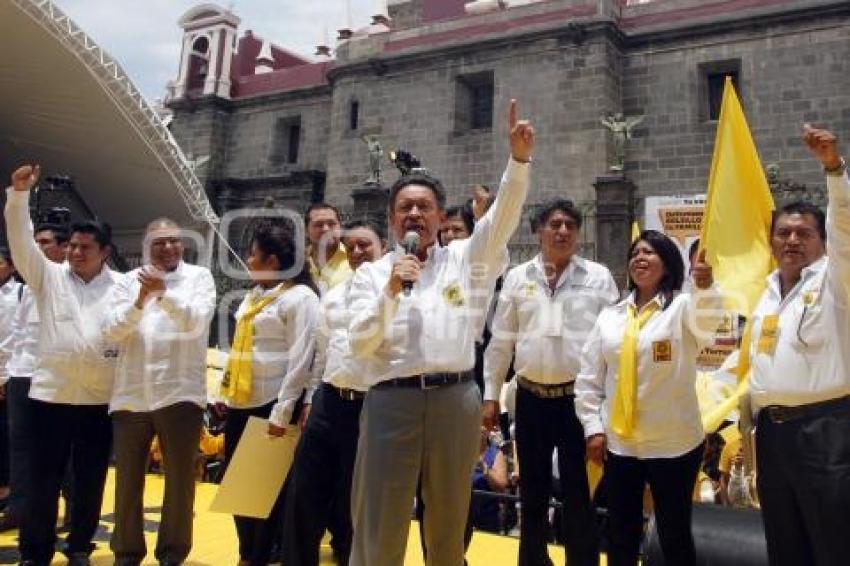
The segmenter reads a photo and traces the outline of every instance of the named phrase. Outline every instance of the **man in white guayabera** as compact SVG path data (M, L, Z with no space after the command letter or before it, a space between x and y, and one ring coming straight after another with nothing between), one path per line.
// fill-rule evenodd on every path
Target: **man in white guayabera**
M394 566L403 563L410 521L410 507L421 475L428 564L459 565L463 563L463 539L470 498L470 478L479 453L481 397L473 375L475 342L497 278L503 272L508 260L506 244L519 223L529 184L530 161L534 143L534 130L528 122L517 120L517 101L511 101L508 124L511 156L495 203L476 226L472 237L440 247L437 234L445 215L445 190L438 179L422 173L401 177L390 189L389 220L396 239L405 243L376 262L362 267L355 275L351 290L353 318L350 328L351 349L355 357L370 357L378 362L379 370L368 378L372 386L364 402L352 494L353 539L351 566Z

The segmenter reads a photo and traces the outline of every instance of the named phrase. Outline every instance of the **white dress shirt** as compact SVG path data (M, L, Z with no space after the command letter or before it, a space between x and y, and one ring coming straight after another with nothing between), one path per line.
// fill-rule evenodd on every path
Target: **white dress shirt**
M58 264L47 259L34 240L33 230L29 215L29 192L8 188L5 213L8 239L16 268L27 282L35 298L40 321L39 344L41 353L38 366L33 376L29 397L40 401L76 405L108 404L111 396L117 352L116 346L106 341L102 333L102 326L110 310L112 290L119 276L104 265L100 273L87 283L73 273L68 263Z
M581 350L602 309L614 303L619 297L619 291L611 274L607 267L574 255L561 275L553 292L549 287L544 268L542 255L538 254L535 258L510 270L506 276L499 298L492 326L492 337L485 354L484 363L485 400L497 401L514 353L514 368L517 374L537 383L552 385L573 382L580 369Z
M252 389L250 401L240 404L228 401L233 408L250 408L259 407L277 399L268 421L280 427L288 426L296 403L302 392L310 386L315 344L315 330L319 315L319 299L311 289L304 285L295 285L281 294L254 317L253 322L254 329L252 357ZM252 300L265 296L275 291L257 286L243 300L236 314L237 319L245 311Z
M352 278L326 291L321 301L321 314L316 334L316 353L313 371L315 384L308 392L307 402L310 402L320 380L338 388L355 390L365 392L368 388L366 376L374 374L380 367L376 360L369 357L358 359L352 355L349 338L349 328L354 312L351 308L351 291Z
M187 264L181 261L175 270L166 274L164 278L166 289L161 298L150 300L139 310L135 305L141 285L138 279L141 267L126 274L116 286L110 315L104 328L105 335L112 341L121 343L114 389L109 412L124 410L139 412L152 411L183 402L190 402L202 407L206 407L206 361L209 326L216 308L216 291L212 276L208 268Z
M656 311L648 320L639 335L637 347L637 394L634 436L622 439L609 426L610 405L617 387L620 355L626 324L628 303L634 304L634 295L602 311L583 349L581 371L576 381L576 412L583 425L586 437L603 433L607 435L608 449L617 455L644 458L666 458L679 456L695 448L705 437L695 388L697 353L710 342L721 319L721 300L715 290L698 293L679 293L665 309ZM661 305L661 294L653 300Z
M29 286L24 284L20 297L20 301L17 306L12 324L12 333L7 343L10 350L10 356L7 364L8 376L31 378L37 368L39 347L39 318L35 300Z
M432 246L409 296L400 293L393 299L384 292L395 261L404 252L399 248L374 263L363 265L353 277L351 292L351 307L355 314L350 327L351 350L357 358L373 358L380 364L375 374L367 376L370 386L389 379L426 373L467 371L474 366L474 344L483 323L497 277L504 271L508 260L506 244L519 223L528 188L529 166L511 159L503 177L500 190L494 204L476 226L470 239L452 241L447 247Z
M846 173L841 176L826 176L829 199L827 215L827 255L802 270L798 284L782 299L778 270L769 276L767 286L754 313L751 349L751 397L754 410L770 405L797 406L850 395L850 273L850 182ZM769 315L778 315L778 332L774 352L760 352L758 347L764 318Z
M0 383L5 383L8 379L9 375L7 367L7 363L13 350L14 319L18 304L21 284L13 278L10 277L0 288Z

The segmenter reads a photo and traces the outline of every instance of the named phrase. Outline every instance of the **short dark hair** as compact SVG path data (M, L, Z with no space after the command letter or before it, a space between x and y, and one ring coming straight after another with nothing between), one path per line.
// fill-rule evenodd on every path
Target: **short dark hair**
M636 246L642 241L648 243L659 257L662 263L665 272L659 284L659 289L664 296L664 309L668 306L673 297L674 292L681 290L684 280L684 262L678 246L671 238L656 230L644 230L636 240L630 246L626 260L628 264L632 257ZM636 286L630 277L627 285L629 290L634 290Z
M554 198L538 205L530 219L531 231L536 232L544 224L548 221L550 216L557 211L561 211L574 220L579 228L582 226L583 219L581 213L575 206L572 200L560 198Z
M377 236L379 240L384 240L386 236L382 228L376 223L370 220L362 219L356 219L346 223L343 228L343 239L345 236L345 232L360 228L366 229L372 231Z
M71 227L71 235L76 233L87 234L92 234L96 242L102 247L112 247L112 229L109 224L101 221L92 219L76 222Z
M67 227L59 224L51 223L43 223L38 225L34 231L34 235L44 231L50 231L58 244L63 244L68 242L70 236Z
M700 238L696 238L691 244L688 251L688 258L692 263L693 258L699 249L700 242Z
M334 212L338 222L341 218L340 211L334 206L328 203L324 202L320 202L311 204L306 210L304 214L304 220L305 226L309 225L311 213L316 210L330 210Z
M786 204L780 209L774 212L772 218L770 235L773 235L776 223L780 216L797 214L802 215L811 215L816 221L817 229L822 241L826 242L827 237L826 230L826 218L824 213L820 208L813 204L798 200Z
M469 202L462 205L448 207L446 210L446 215L447 219L458 217L462 220L468 233L471 235L474 230L474 216Z
M12 261L11 253L9 248L5 246L0 246L0 259L4 259L6 263L13 264L13 259Z
M432 191L434 195L440 210L444 210L446 203L446 192L444 187L440 180L430 174L422 172L418 172L401 176L390 188L389 201L390 211L394 208L397 195L401 190L411 185L419 185L427 187Z
M281 218L259 224L252 234L250 243L257 246L260 251L267 256L274 255L279 263L278 271L285 271L294 267L297 257L296 229L291 219L287 218ZM290 279L293 283L307 285L318 297L320 293L310 275L308 261L302 261L301 269L295 276Z

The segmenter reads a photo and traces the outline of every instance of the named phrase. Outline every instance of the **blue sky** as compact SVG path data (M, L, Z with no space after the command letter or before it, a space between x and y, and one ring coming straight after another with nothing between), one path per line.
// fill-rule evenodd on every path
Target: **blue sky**
M163 95L166 82L177 77L182 33L176 22L187 9L204 2L189 0L53 0L64 11L119 62L148 99L152 100ZM232 10L241 18L240 35L248 29L302 55L311 55L326 29L332 45L338 29L346 24L346 3L350 3L352 25L355 29L367 25L373 12L381 6L385 0L223 0L217 4Z

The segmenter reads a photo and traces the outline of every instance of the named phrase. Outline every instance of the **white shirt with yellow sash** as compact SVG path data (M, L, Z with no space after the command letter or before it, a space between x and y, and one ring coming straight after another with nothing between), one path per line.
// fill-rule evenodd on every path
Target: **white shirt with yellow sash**
M661 294L653 299L660 307L648 320L640 331L637 343L637 382L636 415L633 432L628 438L620 437L611 429L609 416L617 387L620 358L629 303L634 305L634 294L601 312L582 352L581 370L575 385L577 414L584 427L586 437L602 433L607 434L609 450L618 455L642 458L666 458L679 456L695 448L705 438L695 389L697 353L712 341L722 313L720 296L716 288L698 293L678 293L664 309Z
M309 385L314 352L315 330L319 315L319 299L311 289L304 285L295 285L282 293L253 318L252 379L251 396L249 401L240 403L227 401L228 405L235 408L249 408L260 407L276 399L269 421L282 427L290 422L296 402L302 393ZM237 320L253 301L277 290L257 287L251 290L242 302L236 314Z

